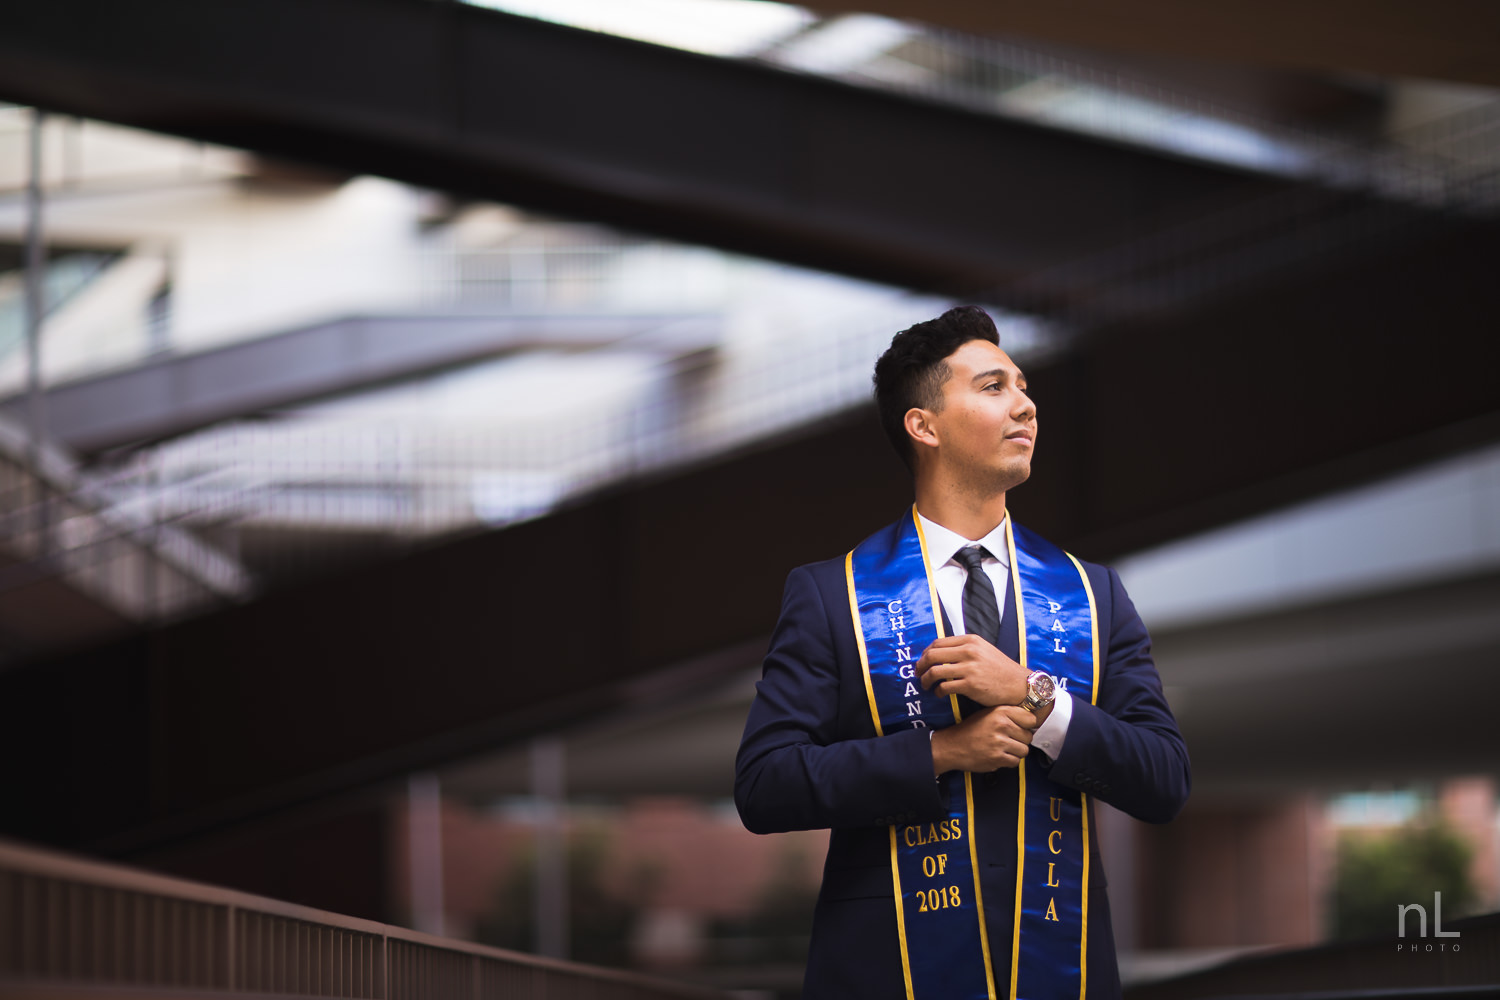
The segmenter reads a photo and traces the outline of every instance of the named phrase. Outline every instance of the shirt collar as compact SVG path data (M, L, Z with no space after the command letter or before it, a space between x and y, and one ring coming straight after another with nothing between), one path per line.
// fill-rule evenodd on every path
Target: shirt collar
M1005 531L1008 515L993 529L981 539L971 540L925 517L918 512L926 543L929 560L934 570L950 561L958 550L976 541L1004 566L1008 567L1008 554L1005 539Z

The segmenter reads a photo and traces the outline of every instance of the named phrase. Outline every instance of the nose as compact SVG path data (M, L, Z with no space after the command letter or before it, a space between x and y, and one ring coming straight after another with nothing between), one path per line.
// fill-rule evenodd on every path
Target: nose
M1017 404L1012 413L1013 417L1018 420L1034 420L1036 415L1036 406L1024 389L1017 388L1018 395Z

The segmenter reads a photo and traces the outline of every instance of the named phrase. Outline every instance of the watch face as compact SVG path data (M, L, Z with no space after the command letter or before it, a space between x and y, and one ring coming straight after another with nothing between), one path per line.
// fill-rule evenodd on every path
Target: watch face
M1053 698L1055 691L1055 682L1051 676L1037 671L1028 678L1028 686L1031 697L1040 703L1047 702Z

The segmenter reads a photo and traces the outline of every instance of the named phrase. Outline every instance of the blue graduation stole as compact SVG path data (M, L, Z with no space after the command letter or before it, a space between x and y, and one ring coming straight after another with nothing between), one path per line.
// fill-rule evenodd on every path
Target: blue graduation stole
M907 1000L996 1000L997 994L984 910L975 837L972 775L964 771L942 775L951 809L942 822L889 828L898 933ZM1030 755L1018 771L1016 894L1010 980L1004 995L1014 1000L1085 995L1086 977L1088 861L1087 807L1082 794L1051 782ZM914 505L909 517L870 536L845 557L846 580L872 718L878 735L914 728L938 729L962 720L958 697L934 697L916 680L914 666L922 651L944 632L924 539ZM1041 537L1006 520L1006 536L1019 629L1021 666L1052 673L1074 698L1097 700L1098 640L1092 591L1079 562Z

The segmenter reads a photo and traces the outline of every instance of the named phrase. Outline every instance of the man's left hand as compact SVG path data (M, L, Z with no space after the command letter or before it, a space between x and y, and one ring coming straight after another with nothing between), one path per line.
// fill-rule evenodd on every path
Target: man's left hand
M939 695L963 695L984 706L1018 705L1026 696L1029 671L981 637L972 633L938 638L925 650L914 668L925 689Z

